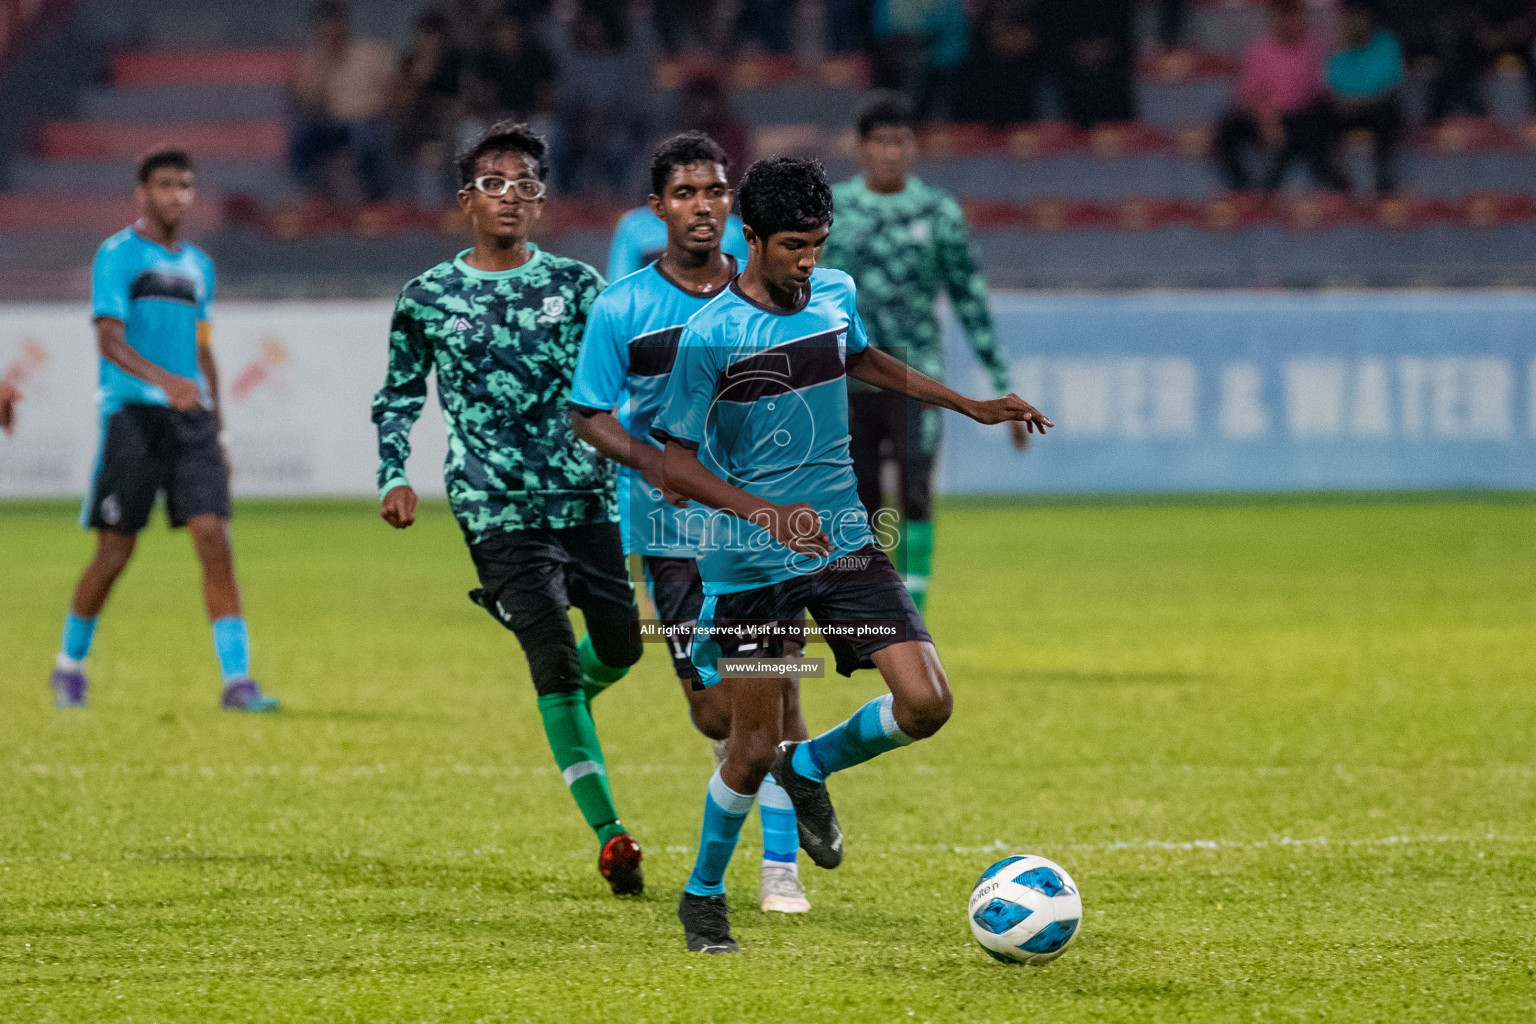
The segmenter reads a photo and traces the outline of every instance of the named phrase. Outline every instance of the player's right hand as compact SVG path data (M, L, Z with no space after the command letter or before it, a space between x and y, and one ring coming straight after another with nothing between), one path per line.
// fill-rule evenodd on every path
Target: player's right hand
M660 493L661 500L675 507L685 507L688 503L688 498L666 486L660 460L658 458L654 463L641 471L642 478Z
M1005 422L1021 423L1026 431L1044 434L1048 428L1055 427L1052 422L1031 405L1013 393L994 400L975 402L969 414L976 422L987 425Z
M171 405L180 411L189 411L200 407L202 403L202 393L196 381L187 377L171 374L168 379L162 386Z
M21 393L11 385L0 380L0 429L9 434L14 431L15 417L14 404L22 399Z
M817 557L829 555L832 549L832 543L822 528L820 515L808 502L800 502L792 505L777 505L772 509L767 522L758 524L765 526L776 541L796 552Z
M386 523L397 529L405 529L415 522L415 512L418 499L416 493L409 485L400 485L389 490L384 497L381 510L381 516Z

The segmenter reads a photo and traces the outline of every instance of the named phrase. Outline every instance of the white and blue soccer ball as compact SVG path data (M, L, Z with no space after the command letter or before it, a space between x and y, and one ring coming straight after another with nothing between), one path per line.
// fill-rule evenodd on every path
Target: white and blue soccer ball
M1064 869L1046 858L1033 855L1011 856L990 866L979 878L969 901L968 915L973 936L988 954L999 961L1041 965L1061 956L1076 934L1082 917L1082 901L1076 884Z

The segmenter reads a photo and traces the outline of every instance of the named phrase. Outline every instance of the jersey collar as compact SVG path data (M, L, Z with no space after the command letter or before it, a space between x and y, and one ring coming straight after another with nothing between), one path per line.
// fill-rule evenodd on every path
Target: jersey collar
M901 191L889 194L877 192L868 187L866 175L860 173L856 179L860 190L869 198L877 202L889 202L898 200L908 196L914 192L914 185L920 185L920 180L916 174L910 172L906 177L905 185Z
M730 281L729 289L737 297L755 308L774 315L785 316L791 316L799 313L805 309L808 304L814 285L815 280L814 276L808 281L802 301L794 307L788 309L760 303L749 296L739 287L739 274Z
M691 298L698 299L711 299L724 292L724 288L711 292L700 292L689 288L673 278L662 269L660 258L650 264L651 268L660 276L662 280ZM723 254L731 261L731 275L727 283L727 287L734 282L739 273L738 261L732 253Z
M142 233L135 222L129 229L134 237L140 241L171 256L181 256L186 250L186 244L184 240L178 238L174 247L168 247Z
M543 257L543 251L535 244L530 242L526 244L530 252L530 257L524 264L506 271L485 271L472 267L465 261L465 257L472 252L472 248L465 249L454 258L454 266L461 273L473 279L496 281L513 279L523 274L540 262Z

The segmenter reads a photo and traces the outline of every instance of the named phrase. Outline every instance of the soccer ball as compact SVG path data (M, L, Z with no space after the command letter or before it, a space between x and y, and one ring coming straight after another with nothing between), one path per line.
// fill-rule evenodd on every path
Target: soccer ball
M999 961L1041 965L1062 955L1078 930L1082 914L1082 901L1074 880L1060 866L1038 855L1011 856L990 866L979 878L969 901L968 915L973 936L988 954Z

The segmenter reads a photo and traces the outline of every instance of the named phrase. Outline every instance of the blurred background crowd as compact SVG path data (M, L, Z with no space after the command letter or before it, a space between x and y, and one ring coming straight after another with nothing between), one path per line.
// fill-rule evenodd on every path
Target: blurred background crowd
M394 194L425 204L442 201L451 187L448 155L491 121L509 116L537 123L554 141L557 192L623 194L650 135L651 68L658 58L676 60L689 70L681 89L681 124L714 132L740 162L751 154L749 132L732 111L721 59L742 54L787 57L818 47L825 59L857 61L872 85L904 90L914 98L924 121L1010 126L1057 118L1081 128L1138 119L1137 72L1146 60L1174 67L1187 44L1191 0L1159 0L1144 11L1132 0L825 0L817 26L795 0L654 0L648 13L620 0L580 0L557 9L552 0L451 0L418 13L403 48L354 32L345 0L326 0L316 5L296 84L291 163L296 178L315 194L327 191L322 171L337 152L349 153L361 194L373 201ZM1335 149L1350 131L1367 131L1375 142L1378 190L1393 193L1395 152L1408 124L1403 94L1410 75L1422 86L1417 120L1432 125L1452 115L1486 115L1483 79L1502 64L1513 65L1536 93L1536 6L1526 0L1357 0L1310 10L1301 0L1270 3L1266 23L1237 59L1235 85L1213 149L1232 188L1273 187L1292 160L1303 162L1319 185L1344 192L1350 186L1336 165ZM1269 156L1262 174L1250 170L1245 149Z
M860 96L873 85L905 90L921 113L922 176L962 200L990 280L1005 287L1536 285L1536 140L1533 0L358 0L264 0L259 4L209 4L202 0L0 0L0 298L82 295L89 252L132 213L132 160L152 144L184 144L197 158L201 194L191 230L218 258L232 295L384 294L457 243L452 155L487 124L507 116L533 122L553 143L551 201L544 229L550 245L600 264L616 217L644 200L648 152L670 132L700 128L721 141L738 169L757 156L818 155L836 178L856 173L851 118Z

